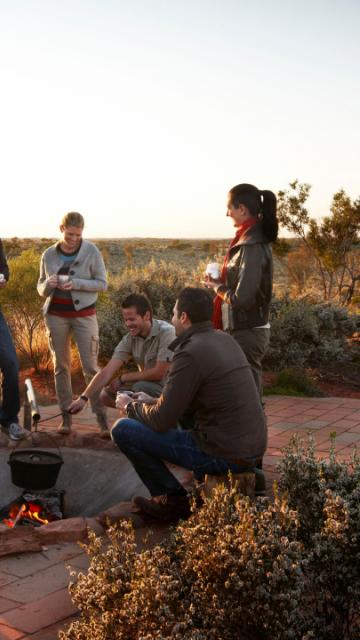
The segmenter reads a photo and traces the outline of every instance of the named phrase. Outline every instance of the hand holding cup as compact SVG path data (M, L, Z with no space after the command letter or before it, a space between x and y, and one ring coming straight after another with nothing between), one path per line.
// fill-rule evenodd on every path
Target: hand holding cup
M208 263L206 267L206 275L210 277L212 281L213 280L219 280L220 276L220 265L215 262L211 262L213 263Z
M220 265L217 263L208 263L206 269L205 274L205 278L203 284L208 288L213 289L221 283L220 278Z
M116 408L122 411L125 411L126 406L132 399L132 397L125 392L118 391L116 397L115 404Z
M57 274L53 274L47 278L46 283L47 286L52 288L56 288L58 284L58 278Z

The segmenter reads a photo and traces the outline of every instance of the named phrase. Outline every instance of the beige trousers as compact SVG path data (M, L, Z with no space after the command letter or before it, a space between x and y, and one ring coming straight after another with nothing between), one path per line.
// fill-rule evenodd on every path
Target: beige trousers
M98 324L96 315L83 317L65 318L47 314L45 318L49 343L53 358L54 366L55 387L59 405L62 411L66 411L73 399L71 379L71 338L73 338L79 353L85 381L87 385L99 369L97 361L99 344L99 337ZM98 415L105 415L105 410L99 399L99 393L90 400L92 411Z

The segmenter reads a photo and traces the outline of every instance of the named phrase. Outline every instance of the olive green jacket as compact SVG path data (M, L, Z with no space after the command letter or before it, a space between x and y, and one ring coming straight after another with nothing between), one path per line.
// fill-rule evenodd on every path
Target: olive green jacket
M164 432L176 427L177 423L184 414L191 413L194 419L193 435L200 448L211 455L235 462L242 460L252 464L265 453L267 439L267 434L264 416L259 396L250 367L241 348L229 334L214 329L211 322L204 322L194 324L170 345L174 352L174 357L163 392L155 404L146 404L134 401L127 406L128 417L137 419L156 432Z

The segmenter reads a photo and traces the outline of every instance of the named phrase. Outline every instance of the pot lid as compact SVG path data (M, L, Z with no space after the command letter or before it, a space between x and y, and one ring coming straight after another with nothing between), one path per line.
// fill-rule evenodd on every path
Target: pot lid
M36 465L43 464L47 465L63 463L62 457L58 454L50 452L45 450L35 449L24 449L12 452L10 455L10 462L14 460L18 461L23 463Z

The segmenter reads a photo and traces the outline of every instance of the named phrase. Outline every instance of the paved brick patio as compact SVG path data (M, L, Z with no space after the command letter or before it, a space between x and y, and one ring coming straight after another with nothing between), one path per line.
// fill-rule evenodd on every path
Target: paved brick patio
M76 618L76 611L72 604L67 591L68 577L67 565L79 570L86 568L87 558L77 544L56 544L44 549L42 553L31 553L12 556L0 559L0 640L17 640L28 638L35 640L55 640L59 629L64 628L71 620ZM269 431L269 444L264 463L264 468L270 485L276 474L275 467L281 456L281 449L288 444L290 437L296 432L305 433L310 430L315 439L317 451L320 457L327 457L329 450L330 434L336 431L336 450L340 458L347 459L355 445L360 442L360 399L332 398L294 398L278 396L267 398L266 403ZM86 438L87 434L96 432L91 413L88 409L75 419L74 428ZM43 418L53 415L57 412L57 407L45 407L40 410ZM44 424L49 431L56 429L58 418ZM115 410L112 415L116 416Z

